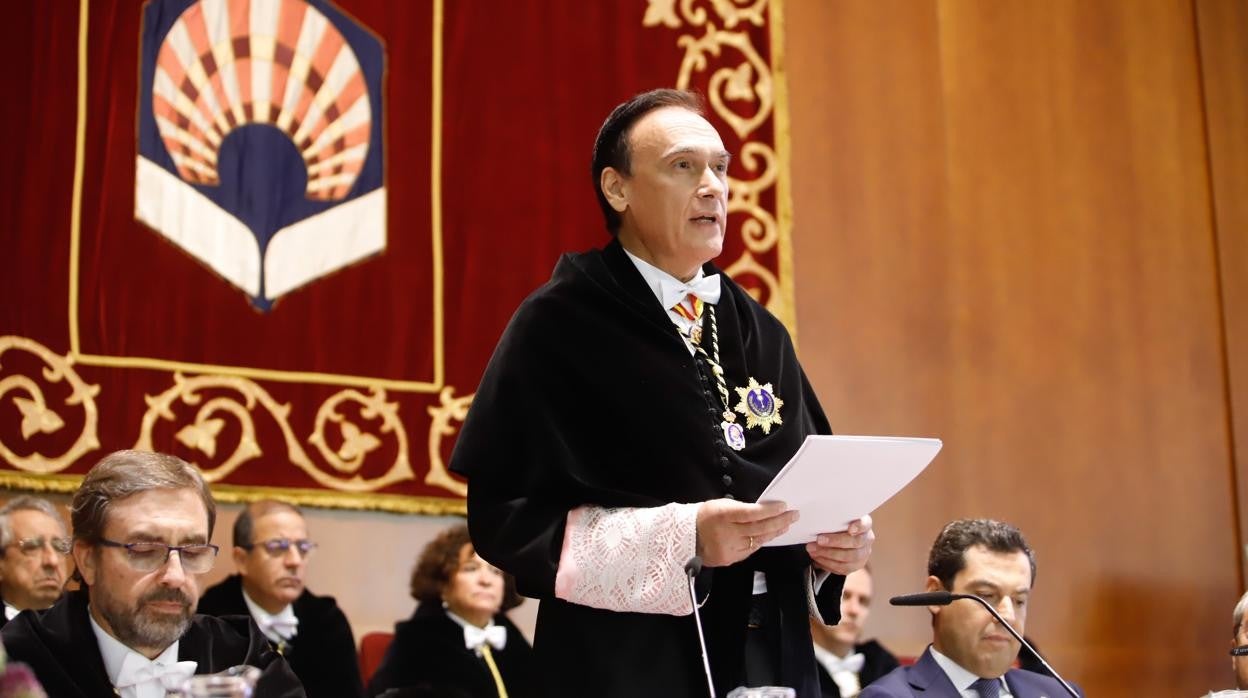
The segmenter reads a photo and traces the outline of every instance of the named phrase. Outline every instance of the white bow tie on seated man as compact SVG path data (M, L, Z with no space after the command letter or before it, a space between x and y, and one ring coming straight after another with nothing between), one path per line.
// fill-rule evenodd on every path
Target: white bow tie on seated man
M194 661L177 661L178 644L174 644L155 660L151 660L125 647L110 637L93 622L93 627L102 646L110 643L116 646L104 652L106 667L114 666L111 660L121 652L122 659L114 684L119 694L125 698L164 698L168 692L179 690L188 678L194 675L198 663Z

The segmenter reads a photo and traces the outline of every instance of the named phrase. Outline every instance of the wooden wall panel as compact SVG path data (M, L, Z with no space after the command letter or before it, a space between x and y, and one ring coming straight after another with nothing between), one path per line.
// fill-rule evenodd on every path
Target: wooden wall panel
M1248 3L1243 0L1198 0L1196 4L1206 120L1223 312L1228 373L1228 392L1236 466L1240 543L1248 542L1248 446ZM1240 567L1248 571L1248 550L1241 547Z
M796 282L802 357L839 432L936 434L946 440L945 451L913 487L878 512L877 596L918 589L930 540L945 520L990 515L1019 524L1039 553L1040 571L1028 630L1055 663L1095 696L1193 695L1231 682L1225 655L1227 615L1238 589L1220 300L1204 137L1200 71L1192 6L1161 1L916 2L787 3L794 156ZM873 631L903 652L919 652L931 635L925 615L878 604Z

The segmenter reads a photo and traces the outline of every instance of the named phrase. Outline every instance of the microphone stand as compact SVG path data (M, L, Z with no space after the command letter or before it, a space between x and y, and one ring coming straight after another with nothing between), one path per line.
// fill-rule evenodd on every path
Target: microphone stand
M889 600L891 605L947 605L956 600L965 599L976 601L982 606L1023 646L1033 653L1043 665L1073 698L1080 698L1077 692L1054 669L999 613L995 608L981 597L971 594L958 594L947 592L930 592L921 594L895 597Z
M716 698L713 685L713 681L708 656L694 583L695 578L702 568L702 559L695 555L686 564L685 569L692 611L695 621L700 645L702 662L707 681L708 690L710 698Z

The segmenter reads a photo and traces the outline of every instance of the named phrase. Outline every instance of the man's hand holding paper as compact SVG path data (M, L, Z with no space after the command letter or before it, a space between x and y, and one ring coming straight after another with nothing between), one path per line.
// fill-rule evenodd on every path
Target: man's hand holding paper
M871 554L875 538L872 517L868 514L850 523L846 531L819 534L814 541L807 544L806 548L814 564L820 569L839 575L847 575L864 567Z
M758 548L786 532L799 516L797 510L789 510L783 502L746 503L727 499L717 499L704 502L699 506L697 517L697 551L705 566L714 567L730 565L746 558Z

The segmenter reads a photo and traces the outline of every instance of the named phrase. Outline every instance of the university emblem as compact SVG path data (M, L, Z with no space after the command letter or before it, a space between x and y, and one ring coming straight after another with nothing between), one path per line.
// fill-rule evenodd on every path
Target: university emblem
M386 200L382 140L383 46L374 36L324 0L151 0L143 12L139 122L135 182L135 217L248 295L255 307L267 311L280 296L355 262L384 251L386 244Z

